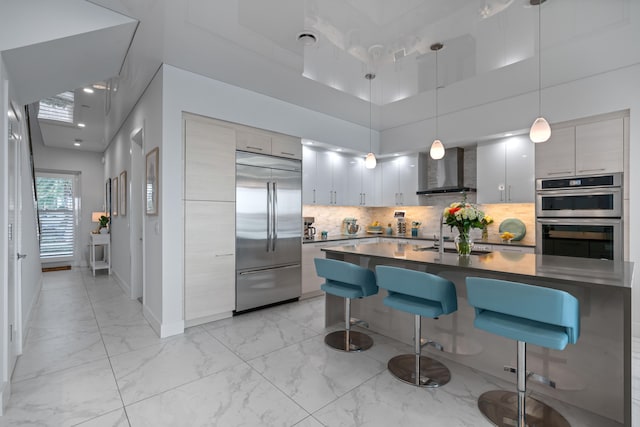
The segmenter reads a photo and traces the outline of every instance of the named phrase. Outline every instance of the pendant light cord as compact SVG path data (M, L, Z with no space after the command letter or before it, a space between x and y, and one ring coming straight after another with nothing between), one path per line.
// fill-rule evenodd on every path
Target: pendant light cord
M541 13L542 1L540 1L538 5L539 10L538 11L538 49L538 64L539 68L538 72L539 86L539 112L538 117L542 117L541 110L541 51L542 53L541 44Z
M372 153L372 80L374 76L373 75L369 77L370 95L370 100L369 98L370 106L370 151L368 152Z
M435 51L436 66L435 79L435 89L436 113L436 117L435 124L436 132L435 139L438 139L439 134L438 125L438 105L439 103L438 92L438 50Z

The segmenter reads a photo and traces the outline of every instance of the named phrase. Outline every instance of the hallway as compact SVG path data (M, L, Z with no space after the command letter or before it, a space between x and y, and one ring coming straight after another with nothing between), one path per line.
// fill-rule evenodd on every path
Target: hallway
M513 387L497 379L446 361L452 372L452 382L438 390L415 389L394 379L386 372L386 361L393 355L412 350L407 346L385 337L374 335L374 348L362 354L345 354L328 349L323 342L324 298L317 298L248 314L188 329L184 335L159 339L143 317L140 303L128 299L115 281L108 275L92 276L87 269L45 273L42 292L33 313L24 354L19 359L13 375L11 399L5 416L0 418L0 426L206 426L296 426L303 427L367 425L372 426L489 426L476 408L476 397L485 390ZM603 427L620 425L573 407L552 403L574 426ZM634 376L634 414L640 412L638 381ZM634 373L640 361L640 342L634 343Z

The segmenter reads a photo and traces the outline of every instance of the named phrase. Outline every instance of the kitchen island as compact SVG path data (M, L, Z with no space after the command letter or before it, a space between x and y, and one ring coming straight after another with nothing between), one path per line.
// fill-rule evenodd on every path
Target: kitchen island
M626 426L631 426L631 290L633 275L633 263L518 253L496 252L459 258L456 254L432 252L418 245L386 243L340 246L323 249L327 258L342 260L372 269L377 265L389 265L429 272L447 278L455 283L458 299L458 312L436 319L423 319L423 338L429 338L443 345L444 353L427 346L423 351L432 353L438 357L447 358L514 383L515 375L503 370L504 365L516 365L516 342L473 328L474 310L467 304L465 280L467 276L490 277L564 290L575 296L580 302L581 333L577 344L560 351L528 345L527 369L551 379L557 384L555 389L529 381L528 387L533 392L549 396L614 420ZM382 301L387 292L382 291L374 296L352 301L352 315L368 322L371 330L409 344L412 343L413 315L386 308ZM333 325L343 320L343 299L326 295L326 324Z

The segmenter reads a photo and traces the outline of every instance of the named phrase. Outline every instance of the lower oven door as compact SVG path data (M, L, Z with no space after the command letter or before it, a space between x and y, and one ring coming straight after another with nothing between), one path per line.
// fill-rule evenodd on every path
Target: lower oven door
M623 260L623 245L622 220L618 218L582 218L578 219L558 218L537 218L536 252L545 255L554 255L613 260Z

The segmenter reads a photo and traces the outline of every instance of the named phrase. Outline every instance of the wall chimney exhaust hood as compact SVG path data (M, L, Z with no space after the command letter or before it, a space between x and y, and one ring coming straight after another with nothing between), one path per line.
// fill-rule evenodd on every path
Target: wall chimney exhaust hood
M416 194L421 195L461 192L475 192L477 189L464 186L464 149L459 147L446 149L444 158L437 160L432 159L428 153L419 153L419 188Z

